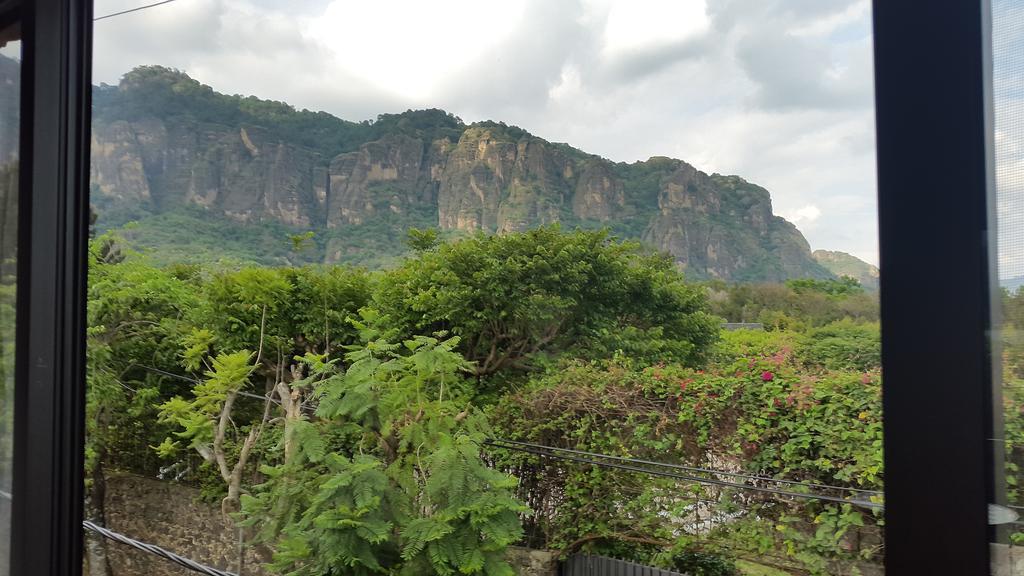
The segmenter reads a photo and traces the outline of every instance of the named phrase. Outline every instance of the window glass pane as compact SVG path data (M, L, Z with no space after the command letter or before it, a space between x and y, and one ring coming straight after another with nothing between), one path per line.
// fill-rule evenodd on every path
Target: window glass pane
M878 574L882 571L883 477L870 1L735 0L538 2L257 0L165 3L136 11L130 0L97 0L91 204L96 215L90 275L89 516L99 524L232 572L272 560L275 573L348 573L354 566L408 573L507 573L508 566L582 554L687 573ZM160 561L97 542L89 562L121 566ZM213 545L197 546L189 534L198 514ZM207 503L182 515L178 505L198 499Z
M998 275L1001 291L1001 301L996 303L999 310L1001 357L1000 370L995 374L997 427L996 448L996 502L990 513L990 521L998 526L994 560L997 574L1024 574L1020 545L1024 542L1024 521L1020 518L1024 505L1024 288L1024 155L1024 7L1009 0L993 0L993 81L996 179L998 202L997 226L998 232Z
M11 532L12 464L14 401L14 367L16 276L18 205L20 78L21 43L17 39L21 32L15 27L0 30L0 575L9 574L9 548Z

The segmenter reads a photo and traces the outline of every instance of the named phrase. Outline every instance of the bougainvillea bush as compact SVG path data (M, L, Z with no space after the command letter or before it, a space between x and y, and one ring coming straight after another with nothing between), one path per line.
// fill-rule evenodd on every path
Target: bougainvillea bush
M702 370L673 365L638 366L625 357L602 363L570 363L530 382L524 389L501 400L491 416L505 438L590 452L872 491L882 489L881 378L878 370L831 370L808 358L804 339L788 332L726 333L713 362ZM569 551L581 548L657 561L669 547L695 547L760 558L775 556L775 564L821 573L844 573L861 560L877 558L878 547L873 541L882 516L861 504L826 503L683 481L565 461L540 460L531 454L494 452L504 466L523 478L522 493L536 513L528 529L542 535L546 545ZM780 487L768 481L753 481L754 486ZM791 486L792 491L812 491L806 486Z

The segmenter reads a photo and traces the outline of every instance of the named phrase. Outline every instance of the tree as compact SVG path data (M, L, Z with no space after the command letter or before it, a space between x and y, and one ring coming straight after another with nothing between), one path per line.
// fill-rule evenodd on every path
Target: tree
M282 416L286 452L295 451L294 425L302 419L302 407L312 387L305 386L303 355L322 354L326 357L355 339L355 333L346 319L368 300L366 275L350 269L289 268L283 269L247 268L216 275L203 286L204 302L191 313L192 331L182 339L182 365L188 372L204 374L188 395L171 398L161 405L161 420L181 428L176 434L217 468L227 492L222 504L225 513L237 511L242 487L242 474L277 404ZM255 380L263 380L254 391L264 396L262 412L233 441L229 436L238 398ZM174 454L180 443L167 438L158 449L166 458Z
M664 349L680 360L696 363L717 334L717 325L707 312L704 291L686 284L667 256L643 253L637 244L617 242L604 231L579 231L564 233L556 226L498 236L479 234L429 250L422 250L382 277L373 302L385 323L406 336L446 330L461 337L460 352L475 365L476 375L483 376L504 370L526 369L541 354L556 354L601 341L605 346L630 331L676 344Z
M430 228L422 230L415 228L410 228L407 232L406 244L415 251L419 252L433 249L437 247L440 242L438 232L436 228Z
M479 456L480 444L486 437L484 416L471 406L472 392L463 375L471 367L455 350L459 339L418 336L398 344L387 340L365 323L358 323L367 341L347 354L348 369L338 370L335 363L312 355L302 359L310 368L319 402L314 422L303 420L297 431L302 449L278 465L262 468L269 480L242 501L248 525L261 527L260 538L275 549L272 569L290 575L401 573L410 575L447 574L515 574L503 558L504 548L522 536L518 515L526 509L510 495L516 479L487 467Z
M163 392L172 392L181 388L179 381L169 381L154 371L173 370L177 363L177 341L187 327L182 317L197 304L196 289L183 270L153 268L136 254L117 252L118 258L110 258L118 239L104 234L90 243L90 279L88 291L86 442L86 517L101 525L105 524L104 502L106 466L123 449L124 438L141 435L142 445L161 431L139 425L152 420L152 404ZM90 536L87 542L90 575L109 575L103 538Z

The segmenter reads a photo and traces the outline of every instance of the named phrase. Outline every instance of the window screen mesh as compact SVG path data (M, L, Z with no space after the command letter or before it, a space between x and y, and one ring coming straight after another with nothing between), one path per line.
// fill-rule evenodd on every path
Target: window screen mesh
M998 217L999 243L999 276L1005 286L1016 289L1024 280L1024 4L1018 0L998 0L993 3L993 50L994 68L993 85L995 116L996 174L999 205Z
M994 0L993 5L993 87L995 158L995 175L998 199L998 259L997 266L999 282L1003 289L1001 307L1004 323L993 332L1000 334L1001 366L994 380L1001 385L995 396L1002 410L1002 431L996 430L995 446L996 460L996 504L1005 505L990 508L989 521L1002 527L994 532L1000 545L993 549L993 574L1024 574L1024 518L1024 464L1024 158L1024 4L1018 0Z

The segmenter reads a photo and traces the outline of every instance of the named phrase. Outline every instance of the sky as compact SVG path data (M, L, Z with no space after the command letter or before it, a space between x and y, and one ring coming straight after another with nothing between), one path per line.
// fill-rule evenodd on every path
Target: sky
M878 264L870 0L244 0L176 0L168 4L95 23L94 81L112 84L135 65L158 64L177 68L219 91L284 101L301 109L322 110L349 120L373 119L379 114L422 108L443 108L469 122L488 119L517 125L549 141L564 142L615 161L630 162L656 156L678 157L705 171L739 175L771 191L775 212L795 223L815 249L841 250ZM146 4L146 0L95 0L96 16Z
M995 158L995 175L998 193L999 277L1016 279L1024 276L1024 4L1017 0L994 0L993 5L993 82Z

